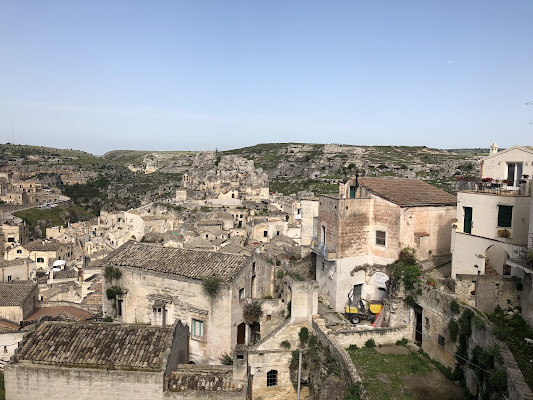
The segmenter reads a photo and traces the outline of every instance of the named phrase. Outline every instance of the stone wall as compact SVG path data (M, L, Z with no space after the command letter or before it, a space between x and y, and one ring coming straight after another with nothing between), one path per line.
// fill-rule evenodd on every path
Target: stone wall
M95 399L104 400L128 400L135 399L144 400L161 399L163 392L163 374L152 372L128 371L97 369L87 369L58 367L54 366L22 364L8 364L4 369L6 398L10 400L47 399L91 400Z
M246 390L246 385L233 379L233 367L224 365L218 366L201 366L186 364L180 364L175 372L173 371L165 377L165 390L169 392L186 394L186 397L170 397L173 398L192 398L196 399L201 398L225 398L238 399L245 398ZM199 394L206 397L198 397Z
M328 336L335 339L344 349L352 345L356 345L359 347L363 347L368 339L373 339L377 345L386 345L393 344L405 337L410 340L412 340L413 334L413 328L410 326L398 326L400 327L386 328L379 328L363 330L356 329L332 331L328 333Z
M515 278L492 275L476 275L458 274L456 277L455 291L458 297L458 299L476 308L485 313L490 313L494 311L495 307L499 305L504 311L509 308L513 308L519 305L519 292L516 287L519 280Z
M323 320L317 318L312 321L312 328L318 339L324 347L327 347L334 358L341 366L349 386L361 381L361 378L344 346L339 342L335 336L329 335Z

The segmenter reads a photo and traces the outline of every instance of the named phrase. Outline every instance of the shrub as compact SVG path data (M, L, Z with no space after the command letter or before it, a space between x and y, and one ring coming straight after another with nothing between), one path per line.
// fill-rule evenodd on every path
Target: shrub
M106 295L109 300L115 299L118 295L119 296L123 294L121 287L117 286L112 286L112 287L107 289L106 291Z
M363 398L363 390L362 386L360 382L357 382L357 383L348 387L347 392L344 398L344 400L359 400Z
M111 266L106 266L104 270L104 277L106 280L119 279L121 278L122 272L118 268Z
M472 319L473 325L480 329L485 330L485 326L484 322L480 317L476 316Z
M243 318L246 323L251 324L259 321L263 314L262 307L260 302L254 300L250 300L245 302L243 306Z
M518 291L522 291L523 289L523 284L521 281L516 284L516 288Z
M282 279L285 275L284 271L282 270L278 270L276 275L278 279Z
M219 360L224 365L233 365L234 362L232 357L229 354L225 353L223 354L222 354Z
M317 345L318 340L317 336L313 335L312 334L309 340L308 346L313 348L314 347Z
M288 350L291 348L291 345L289 341L287 340L285 340L280 343L280 347L281 347Z
M348 348L348 350L357 350L358 348L359 347L355 344L350 344Z
M503 341L504 341L508 338L509 334L509 329L508 327L504 325L498 324L493 327L492 333L499 339Z
M303 326L300 330L299 335L300 341L303 345L304 344L308 343L309 339L309 332L308 328L304 327Z
M489 378L490 385L495 389L499 391L504 392L507 390L507 375L505 371L501 369L497 369L492 371L491 372Z
M415 265L417 261L415 255L416 250L411 248L407 247L401 250L399 254L398 259L399 264L408 265Z
M108 322L106 323L113 322L113 318L111 316L107 316L103 318L102 321L103 322Z
M460 312L460 307L459 303L455 300L451 300L453 301L450 304L450 309L453 314L459 314Z
M407 295L405 299L405 301L409 306L413 306L417 303L416 302L413 296L411 295Z
M527 253L526 258L529 264L532 265L533 265L533 250L529 250Z
M375 339L370 339L365 342L365 347L369 348L373 348L377 345L376 344L374 340Z
M405 338L401 338L403 339L397 341L396 344L398 346L406 346L408 343L408 339L404 337Z
M203 288L205 293L212 298L218 297L217 296L220 290L222 282L223 282L221 278L217 275L213 275L203 279Z
M449 338L452 342L456 342L459 332L459 325L454 319L450 319L449 323L448 324Z
M501 229L503 230L498 230L497 233L499 237L507 238L511 237L511 233L510 231L506 229Z
M414 288L415 284L418 280L418 276L420 276L420 270L417 265L413 265L399 264L394 271L393 274L394 279L400 281L400 280L404 282L405 288L407 290L411 290Z

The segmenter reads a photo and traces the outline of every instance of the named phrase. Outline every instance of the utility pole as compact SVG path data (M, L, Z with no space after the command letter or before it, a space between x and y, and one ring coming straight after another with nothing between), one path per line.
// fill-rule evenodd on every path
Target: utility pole
M300 348L299 353L299 362L298 375L297 394L297 400L300 400L300 395L301 379L302 361L302 351Z

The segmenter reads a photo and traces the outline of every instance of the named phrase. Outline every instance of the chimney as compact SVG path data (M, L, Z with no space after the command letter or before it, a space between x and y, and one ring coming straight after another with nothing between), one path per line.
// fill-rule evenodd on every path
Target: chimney
M490 156L494 155L498 153L498 147L496 143L494 141L490 147Z

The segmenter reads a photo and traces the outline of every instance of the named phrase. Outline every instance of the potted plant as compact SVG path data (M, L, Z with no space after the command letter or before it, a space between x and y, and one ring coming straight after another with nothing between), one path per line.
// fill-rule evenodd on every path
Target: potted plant
M505 229L502 229L497 231L498 236L504 238L510 238L511 236L511 232L509 230Z
M430 287L434 287L436 283L436 279L431 277L431 278L428 279L427 283Z

